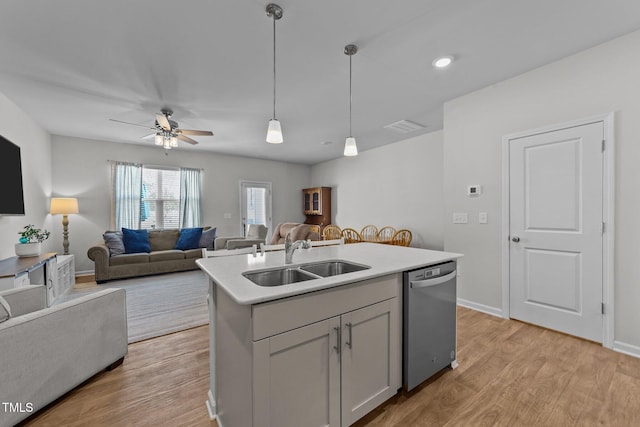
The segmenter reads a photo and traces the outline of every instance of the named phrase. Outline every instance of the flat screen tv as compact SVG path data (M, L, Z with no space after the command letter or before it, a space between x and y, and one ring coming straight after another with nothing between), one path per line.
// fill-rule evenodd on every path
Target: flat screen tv
M14 144L0 135L0 175L4 184L0 186L0 215L25 215L24 203L22 173L20 147Z

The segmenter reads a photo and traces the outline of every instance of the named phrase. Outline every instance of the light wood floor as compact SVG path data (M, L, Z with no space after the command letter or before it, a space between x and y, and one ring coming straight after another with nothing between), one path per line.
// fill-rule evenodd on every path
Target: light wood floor
M73 427L79 426L103 427L134 426L216 426L215 422L210 422L205 403L209 388L208 325L128 345L130 350L122 365L110 371L102 372L69 393L50 407L38 413L23 425L30 426Z
M502 319L459 307L458 314L458 370L447 370L410 393L398 395L358 422L356 426L548 426L640 426L640 360L605 349L600 345L515 321ZM208 388L208 326L190 330L130 345L129 353L123 365L110 372L100 374L30 421L28 426L217 426L210 421L204 404Z

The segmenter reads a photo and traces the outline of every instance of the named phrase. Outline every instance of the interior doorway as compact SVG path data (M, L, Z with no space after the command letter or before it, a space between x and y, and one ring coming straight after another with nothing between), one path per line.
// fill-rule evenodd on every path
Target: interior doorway
M503 310L506 316L612 346L613 303L612 274L613 205L612 201L613 163L613 139L611 133L612 115L522 133L504 138L503 178L505 186L503 228L505 235L505 261L503 265Z
M264 224L268 229L267 242L272 231L272 192L272 182L240 181L240 213L241 224L240 224L242 235L245 237L250 224Z

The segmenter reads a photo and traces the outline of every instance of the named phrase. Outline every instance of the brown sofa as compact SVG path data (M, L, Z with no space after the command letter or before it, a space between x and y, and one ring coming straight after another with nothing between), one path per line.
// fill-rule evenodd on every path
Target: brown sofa
M270 244L280 244L284 243L287 233L291 232L291 237L292 241L301 240L309 240L316 241L320 240L320 235L318 231L318 226L296 223L279 223L275 229Z
M110 280L156 274L192 270L197 269L196 260L202 257L202 249L178 250L174 249L180 235L180 229L168 229L164 230L148 230L151 252L112 255L108 246L104 241L89 248L87 255L95 264L95 277L97 283L103 283Z

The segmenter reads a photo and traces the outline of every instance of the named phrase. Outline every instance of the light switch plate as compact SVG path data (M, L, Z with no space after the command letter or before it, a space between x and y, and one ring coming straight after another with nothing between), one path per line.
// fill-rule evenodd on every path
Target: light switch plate
M468 217L467 213L453 213L453 223L456 224L464 224L468 223Z
M482 224L487 224L488 222L488 216L487 212L479 212L478 219L479 223Z

